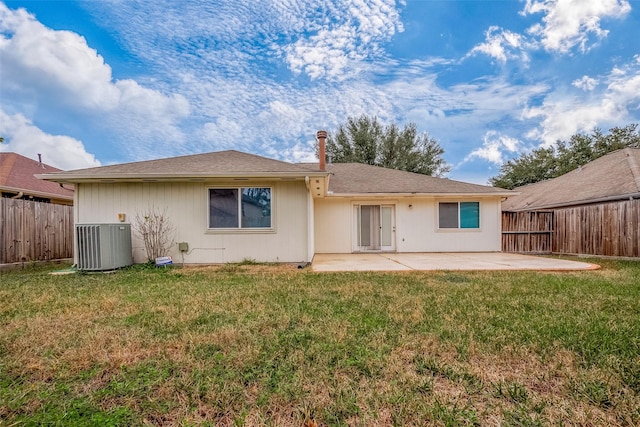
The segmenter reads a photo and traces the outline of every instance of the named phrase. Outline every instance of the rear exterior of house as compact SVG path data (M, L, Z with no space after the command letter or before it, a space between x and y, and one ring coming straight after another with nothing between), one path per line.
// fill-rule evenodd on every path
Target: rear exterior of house
M181 261L184 254L184 262L198 264L236 262L249 259L271 262L298 262L311 260L307 219L309 210L308 195L304 180L292 181L246 181L218 180L204 183L188 182L129 182L108 184L81 183L76 186L75 216L77 224L98 223L114 223L118 221L118 214L125 214L125 221L134 224L136 215L142 215L152 209L163 212L175 228L175 242L188 242L188 251L182 254L175 249L171 254L176 261ZM268 198L263 203L268 212L237 196L255 189L260 189ZM135 262L143 262L147 259L144 246L139 238L133 238L133 253ZM218 207L222 215L212 213ZM222 218L223 223L216 223L215 218ZM237 210L243 210L245 215L239 215Z
M181 253L175 244L170 254L176 261L191 264L238 262L248 259L264 262L311 262L315 253L390 252L443 252L500 251L500 199L512 193L505 190L361 164L293 164L235 151L218 152L43 175L44 180L75 184L74 215L77 224L115 223L121 221L135 225L135 218L151 210L162 211L175 227L175 242L186 242L189 248ZM142 240L134 234L133 251L134 262L144 262L147 258Z
M455 252L500 251L500 231L501 227L500 202L505 190L366 165L350 163L326 165L330 175L327 197L314 199L315 253L344 253L378 251L401 252Z
M313 258L313 237L309 220L312 207L311 179L323 181L327 173L287 163L235 151L218 152L86 169L45 175L44 179L75 183L74 217L77 225L96 224L130 223L135 230L136 219L151 211L162 213L175 228L174 242L186 242L189 248L181 253L175 244L170 254L176 261L197 264L236 262L248 259L266 262L307 262ZM142 238L134 233L132 242L134 262L144 262L147 258Z
M500 200L495 198L465 197L400 197L379 198L369 197L340 197L315 200L315 253L345 253L378 251L397 252L489 252L500 251ZM444 218L452 219L446 228L440 224Z

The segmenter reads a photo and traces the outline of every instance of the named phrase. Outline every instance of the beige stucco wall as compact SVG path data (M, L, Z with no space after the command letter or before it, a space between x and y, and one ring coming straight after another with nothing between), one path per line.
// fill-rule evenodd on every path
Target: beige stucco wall
M137 213L141 213L153 206L166 211L168 217L176 227L175 242L188 242L189 251L183 255L185 263L213 263L236 262L248 259L264 262L302 262L310 260L313 255L308 253L308 194L304 182L244 182L200 183L123 183L79 184L76 188L76 223L118 223L118 213L126 214L126 223L133 223ZM208 221L208 188L225 186L260 187L272 187L272 218L273 230L251 230L215 231L207 229ZM143 242L133 233L133 249L135 262L147 261ZM182 262L182 255L175 244L170 254L176 262Z
M476 252L501 250L501 230L500 197L478 198L420 198L416 197L375 199L334 198L314 199L315 219L315 253L349 253L354 251L354 204L382 204L395 206L395 219L396 229L394 235L396 252ZM438 230L438 201L480 201L480 229L448 229Z

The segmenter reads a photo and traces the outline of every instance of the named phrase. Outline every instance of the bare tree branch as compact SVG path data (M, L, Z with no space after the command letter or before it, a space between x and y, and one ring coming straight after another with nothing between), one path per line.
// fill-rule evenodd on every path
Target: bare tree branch
M156 258L168 255L169 250L174 243L175 228L166 213L167 209L161 211L153 206L143 213L137 213L132 224L135 233L141 237L144 243L147 256L149 261L154 261Z

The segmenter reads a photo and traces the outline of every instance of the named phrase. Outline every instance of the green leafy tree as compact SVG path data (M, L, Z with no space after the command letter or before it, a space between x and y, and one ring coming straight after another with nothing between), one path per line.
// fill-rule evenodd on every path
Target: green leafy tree
M637 130L637 124L631 124L623 127L613 127L607 135L597 128L590 134L575 134L567 141L558 141L555 148L538 148L529 153L525 153L514 159L509 160L501 166L499 174L488 181L494 186L509 189L557 177L571 171L613 151L628 147L640 148L640 134Z
M395 124L384 126L374 117L363 115L359 117L348 117L347 121L339 125L337 131L328 133L326 144L326 154L331 163L344 163L355 162L435 176L441 176L449 171L450 167L442 157L444 151L437 141L426 133L419 133L415 124L410 123L401 128Z

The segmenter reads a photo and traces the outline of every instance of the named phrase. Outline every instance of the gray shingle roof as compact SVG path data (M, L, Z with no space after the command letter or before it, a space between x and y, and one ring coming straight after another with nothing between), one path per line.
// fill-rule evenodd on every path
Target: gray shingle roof
M317 168L314 170L290 163L232 150L182 156L162 159L120 164L62 172L47 175L46 179L54 180L58 179L73 182L74 180L140 178L152 178L159 179L177 177L201 177L248 176L261 176L296 175L304 176L310 172L320 172Z
M240 177L269 177L288 176L303 177L308 175L319 176L330 174L328 191L334 194L479 194L493 195L512 194L508 190L429 176L357 163L328 164L326 172L320 171L317 163L307 163L293 164L233 150L121 164L47 174L43 177L48 180L68 182L80 182L96 180L161 180L193 178Z
M489 195L510 194L509 190L487 186L474 184L420 174L357 163L335 163L327 165L327 171L331 173L329 184L329 191L335 194L375 194L386 193L399 194L485 194Z
M587 204L609 199L621 199L633 196L640 195L640 149L625 148L599 158L575 170L554 179L516 188L522 194L510 197L502 203L502 209L506 211L531 210L565 206Z

